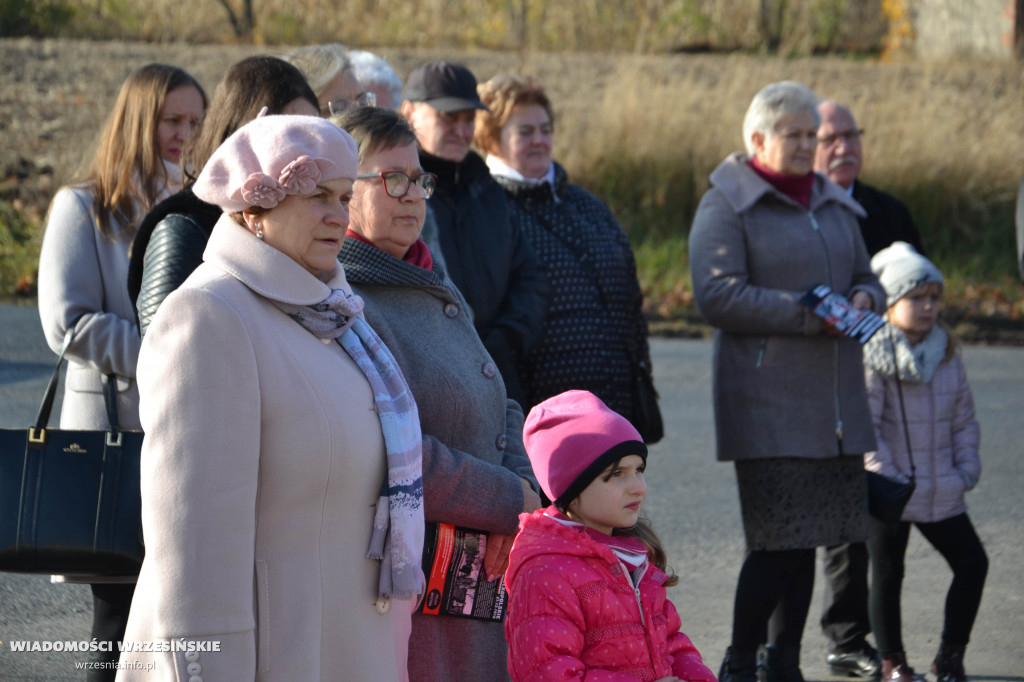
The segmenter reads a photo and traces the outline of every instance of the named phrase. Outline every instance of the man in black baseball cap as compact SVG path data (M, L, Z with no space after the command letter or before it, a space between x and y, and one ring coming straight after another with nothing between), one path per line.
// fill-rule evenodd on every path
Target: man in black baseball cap
M422 149L440 158L459 163L465 159L472 143L476 109L485 109L476 92L477 82L472 73L463 65L445 61L435 61L418 66L410 73L403 91L404 101L400 112L414 127Z

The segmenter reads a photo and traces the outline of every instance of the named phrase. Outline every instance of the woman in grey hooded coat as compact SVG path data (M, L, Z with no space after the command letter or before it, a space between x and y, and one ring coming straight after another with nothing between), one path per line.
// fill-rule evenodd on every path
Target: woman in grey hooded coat
M752 101L743 126L748 155L732 154L711 175L712 187L701 200L690 235L691 270L696 300L704 316L715 326L713 382L718 459L735 463L748 554L739 576L734 608L732 641L719 677L726 682L754 682L757 650L768 632L765 664L770 682L801 682L799 647L813 588L815 548L866 539L867 497L861 454L876 447L865 391L860 344L827 328L799 299L821 283L850 299L854 307L880 310L885 296L872 272L856 218L863 210L837 186L812 170L819 120L814 93L798 83L784 82L766 86Z

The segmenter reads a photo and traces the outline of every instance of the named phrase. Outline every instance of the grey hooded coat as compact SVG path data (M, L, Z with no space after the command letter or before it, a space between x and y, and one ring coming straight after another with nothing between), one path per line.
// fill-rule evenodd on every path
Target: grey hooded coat
M878 313L886 297L871 269L857 220L864 210L838 186L816 173L808 210L781 193L750 169L746 155L732 154L710 176L712 187L701 199L689 237L689 255L695 297L702 314L715 327L713 381L718 460L726 461L782 457L823 458L844 454L860 454L875 449L875 439L865 393L861 348L857 341L823 334L821 322L799 299L816 285L825 284L849 298L859 289L869 294Z

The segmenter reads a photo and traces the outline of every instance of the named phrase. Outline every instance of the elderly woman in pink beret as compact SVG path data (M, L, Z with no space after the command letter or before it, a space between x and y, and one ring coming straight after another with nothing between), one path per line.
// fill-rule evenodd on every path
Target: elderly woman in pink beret
M199 267L160 307L143 342L139 364L142 424L147 434L143 454L143 524L147 552L131 611L119 680L239 681L244 680L406 680L408 642L415 599L422 590L423 525L420 423L405 379L387 348L361 317L363 302L352 294L337 256L348 225L348 206L357 169L357 148L349 135L326 120L308 116L266 116L244 125L214 153L194 185L195 196L224 209Z

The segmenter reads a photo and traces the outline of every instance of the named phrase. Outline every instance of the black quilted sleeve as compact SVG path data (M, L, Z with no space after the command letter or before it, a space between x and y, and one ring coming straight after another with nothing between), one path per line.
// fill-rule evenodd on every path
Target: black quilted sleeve
M192 216L181 214L171 214L160 221L153 231L144 254L141 286L136 305L139 321L140 334L144 337L150 322L164 299L182 284L201 262L209 235Z

